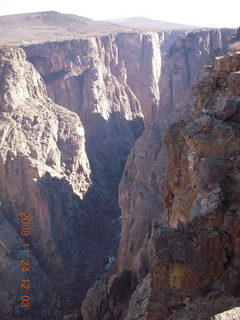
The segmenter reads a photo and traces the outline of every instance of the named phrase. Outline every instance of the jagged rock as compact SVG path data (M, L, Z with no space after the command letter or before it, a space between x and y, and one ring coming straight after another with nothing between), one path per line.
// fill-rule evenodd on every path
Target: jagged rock
M88 293L82 309L83 319L133 319L137 316L148 319L191 319L194 310L201 310L202 306L214 303L215 314L220 311L223 297L227 297L225 306L239 302L236 285L239 243L238 211L236 207L239 200L238 164L239 128L235 116L238 112L235 107L225 108L227 102L238 100L238 54L233 55L217 72L209 68L205 80L196 87L195 120L176 127L172 132L178 140L168 135L168 143L176 143L169 152L173 172L168 171L174 182L167 182L164 202L162 190L165 161L163 142L166 127L175 121L190 117L191 97L190 87L198 76L201 65L209 61L209 53L222 52L228 41L236 32L232 30L191 32L186 38L179 37L167 53L172 37L169 33L131 33L35 45L24 47L27 57L39 71L47 86L48 95L63 108L56 105L46 95L45 86L33 66L26 62L23 51L15 48L1 50L1 131L0 183L3 223L9 232L11 240L2 232L2 265L10 270L9 274L5 273L4 290L0 298L2 312L7 315L14 304L13 297L18 279L13 268L17 260L13 248L18 240L15 228L18 211L27 210L33 213L33 234L31 239L34 272L41 276L33 278L39 295L35 303L42 309L33 315L36 319L76 317L68 310L79 304L82 296L96 275L96 270L116 247L118 239L118 222L117 189L128 153L143 130L143 116L146 130L130 154L120 188L120 204L123 214L122 234L116 275L105 282L98 282ZM43 302L45 292L42 284L53 287L53 278L56 292ZM199 319L213 314L204 308L199 314ZM135 285L135 278L140 283L130 300L130 296ZM71 300L65 303L65 296L71 293ZM223 115L215 118L217 108ZM123 270L132 275L125 279ZM6 253L11 252L11 259ZM161 242L166 248L159 246Z
M124 320L143 320L145 319L146 307L150 296L151 278L149 274L142 280L142 281L138 286L138 287L134 292L131 297L129 304L128 313Z
M92 209L100 215L105 212L108 217L114 218L119 214L118 201L118 188L127 156L136 139L141 135L143 128L143 115L145 126L151 125L155 116L155 110L159 100L159 81L161 65L161 47L168 49L169 43L173 42L178 32L152 33L142 34L131 32L112 36L92 37L85 39L28 46L24 47L27 56L45 80L49 96L57 103L79 114L85 130L87 152L92 169L92 176L94 192L94 205ZM144 264L139 269L144 270ZM116 228L115 234L119 233Z
M83 319L90 320L90 319L103 320L121 319L124 317L128 302L129 298L135 287L135 280L130 271L125 270L112 276L107 283L103 281L99 281L95 282L93 286L89 289L87 295L82 304L81 312Z
M0 89L0 97L1 101L0 106L0 111L10 112L19 107L24 105L30 99L35 99L39 96L43 96L46 95L46 89L40 76L38 73L34 72L33 66L25 61L25 56L24 52L10 47L7 50L1 47L0 56L1 62L0 69L1 67ZM27 82L28 78L31 78L31 85Z
M154 115L151 124L147 126L144 132L129 155L119 189L119 202L123 218L118 260L119 267L130 268L139 274L144 256L142 252L146 235L156 219L161 224L167 226L169 222L168 212L162 213L163 200L162 195L162 190L166 165L166 153L164 145L165 132L167 127L174 122L191 118L191 113L193 102L191 87L200 75L201 66L211 62L210 55L216 52L223 52L232 36L237 33L234 31L212 30L190 33L185 37L179 37L162 58L159 86L160 90L160 101L157 108L147 110ZM189 185L182 195L182 201L178 211L179 217L184 220L188 214L187 200L194 198L194 190ZM203 85L205 100L210 99L216 85L214 79ZM186 166L187 162L179 164L177 155L171 168L176 171L175 166ZM173 225L177 225L178 218L176 215L172 220ZM223 92L225 99L220 105L225 105L225 101L229 97ZM196 89L196 94L202 94L198 90L199 84ZM198 98L199 110L203 112ZM186 187L188 184L188 179L184 177ZM171 198L171 187L167 195ZM182 177L178 171L179 176L174 183ZM213 145L209 141L209 149ZM227 87L227 81L223 84ZM215 95L218 96L218 90Z
M85 129L86 149L92 170L91 178L93 182L92 190L89 194L89 206L88 211L97 215L105 217L101 224L101 230L105 229L103 237L107 234L112 239L110 244L104 240L108 248L107 253L103 244L102 254L105 260L111 255L116 255L119 236L119 226L118 188L127 156L136 139L140 136L143 130L143 106L137 93L129 83L136 83L136 77L144 79L141 73L142 65L146 65L144 71L150 73L149 78L151 78L153 70L147 68L152 58L151 52L146 52L146 57L141 61L141 54L144 50L143 41L151 36L143 36L136 33L113 35L84 39L35 45L24 47L27 57L35 66L45 80L49 96L57 103L78 114ZM144 83L143 91L152 91L149 87ZM148 46L152 47L152 41L149 41Z
M118 262L120 266L127 265L138 274L140 281L130 301L127 319L141 318L155 320L160 319L209 319L216 314L239 304L239 295L236 287L239 277L239 246L238 209L236 204L239 198L237 191L239 187L238 162L239 145L238 100L234 81L229 85L229 80L235 73L236 66L231 62L227 69L216 71L210 68L207 76L195 87L196 99L194 112L195 118L191 121L183 121L171 127L166 138L168 159L168 166L165 185L164 202L167 216L165 222L160 214L161 206L158 207L160 216L156 225L149 225L148 221L154 222L154 215L149 215L146 220L147 207L139 205L137 195L141 193L145 197L140 203L150 202L152 194L146 191L151 183L143 171L145 182L134 187L138 192L129 191L139 178L136 164L138 160L144 169L144 162L140 155L145 155L144 141L148 129L138 141L127 162L124 179L120 188L120 202L123 213L122 239L120 245L120 256ZM144 261L144 252L148 254L147 265L150 271L151 284L147 284L148 296L145 303L140 300L138 305L134 297L141 294L142 282L139 271L139 253ZM158 150L157 146L153 145L149 151ZM159 224L167 225L171 228L159 227ZM133 241L130 231L137 236ZM138 207L138 212L133 216L134 209Z
M238 303L237 297L232 297L234 282L238 275L237 269L224 273L230 261L228 256L239 250L238 242L234 241L235 250L232 246L231 238L223 229L224 220L229 229L231 219L225 219L226 190L233 183L228 180L234 170L232 160L237 155L239 143L236 127L213 116L216 109L224 110L227 102L236 98L228 88L228 71L216 72L212 66L208 68L207 80L199 83L195 88L196 101L194 114L200 116L193 121L183 122L172 126L166 138L169 161L163 200L162 185L165 166L165 151L163 147L165 128L175 121L190 117L190 111L193 103L190 87L199 75L201 65L209 61L209 50L223 52L229 39L233 36L234 32L209 31L190 34L185 38L178 38L168 53L163 57L159 84L161 97L158 109L147 110L156 116L147 119L153 119L152 123L148 122L144 132L129 155L120 187L119 201L123 217L122 231L119 251L118 270L129 269L137 275L138 285L131 298L126 319L192 319L206 319L228 307ZM148 297L142 302L143 288L148 292ZM122 319L121 315L114 314L112 319ZM230 117L232 122L236 113L234 111ZM237 232L237 221L232 228ZM227 283L231 283L231 289L228 290ZM221 190L222 184L227 185ZM166 210L162 209L165 202ZM144 280L150 278L152 282Z
M6 79L8 86L1 93L6 92L12 100L1 100L0 129L1 134L0 141L1 153L0 157L1 207L1 274L2 288L0 302L2 316L20 314L19 305L16 301L17 297L20 293L20 283L23 275L20 269L20 246L24 239L20 234L19 213L24 212L29 212L31 216L31 270L29 276L32 282L32 286L38 293L32 295L31 300L34 308L47 302L54 283L58 287L55 282L60 276L62 282L70 283L76 279L76 273L64 264L65 258L73 265L79 264L80 247L79 231L85 226L76 209L80 209L83 198L91 187L90 169L85 150L84 130L77 115L55 104L46 95L46 89L41 78L33 66L26 61L24 51L18 48L0 48L0 71L1 85ZM68 276L63 279L67 268ZM66 249L62 250L64 240Z
M240 316L240 308L238 307L237 307L230 310L226 311L213 317L211 320L238 320Z
M181 179L178 184L166 181L167 190L165 203L170 219L179 218L179 209L186 201L183 196L186 190L185 184L188 178L189 184L194 190L193 196L186 207L185 218L177 229L161 229L153 234L149 261L153 281L151 293L147 308L149 319L156 319L160 316L164 319L208 319L215 314L239 304L239 294L235 292L239 277L237 265L239 261L239 228L237 227L238 211L237 207L239 182L237 159L239 151L239 130L236 104L239 98L228 80L235 71L234 65L228 68L229 75L225 79L224 89L219 90L216 86L213 90L209 100L205 100L205 92L197 92L195 107L197 106L198 114L191 122L174 124L168 132L167 144L169 163L167 179L176 180L179 176L179 169L174 171L172 176L170 175L175 159L180 159ZM223 96L221 103L227 105L220 110L226 110L229 114L219 111L218 103ZM211 74L201 80L201 84L210 83ZM199 310L199 301L206 306L205 310ZM216 83L217 79L213 71L211 82ZM212 115L218 115L222 113L222 120L218 120ZM191 297L191 304L185 304L187 297ZM208 114L202 115L201 109L208 110ZM176 127L181 138L176 139ZM189 162L181 167L183 162L182 158ZM218 62L227 59L221 57ZM169 201L169 191L172 195ZM199 311L193 314L194 309ZM232 102L232 111L230 107Z
M106 284L102 281L98 281L89 289L86 297L82 305L82 307L81 311L83 319L91 319L102 320L109 310L108 305L108 301L106 293L107 293L107 289ZM95 298L98 297L98 299Z
M224 270L224 264L219 262L222 258L221 248L224 248L225 243L221 241L221 235L215 234L213 239L213 234L208 238L207 233L199 234L201 239L198 247L194 240L197 233L184 234L188 239L184 238L186 242L182 243L184 236L183 232L179 238L183 239L177 242L177 253L167 247L169 251L166 255L163 251L161 256L165 262L158 262L152 265L151 277L152 281L151 291L147 306L147 319L159 319L160 315L164 319L208 319L215 311L221 309L221 305L217 299L215 301L205 290L206 285L211 292L211 285L212 281L216 281L219 276ZM196 308L198 296L207 296L206 300L210 300L205 304L210 303L209 308L204 310L199 309L194 314L194 308ZM174 233L166 233L166 240L171 234L171 238L176 240ZM199 250L202 254L201 258L197 258L199 255ZM191 313L187 308L190 307ZM217 250L214 246L217 245Z
M172 125L165 137L165 142L168 146L167 151L168 161L168 165L165 180L166 181L164 191L164 204L166 211L167 209L168 226L175 227L181 222L186 222L188 218L188 213L191 206L193 200L196 196L196 192L194 188L191 183L191 179L190 175L186 174L189 166L189 155L183 137L180 133L182 129L186 126L186 122L184 121L179 122L179 123ZM175 213L173 216L170 209L174 207ZM179 200L175 202L176 198Z
M117 274L114 274L109 280L107 290L107 295L114 297L115 297L119 296L121 299L121 296L125 296L126 295L126 291L130 291L134 289L134 279L132 279L132 276L130 271L125 270Z
M237 120L236 113L239 113L240 107L240 99L238 98L234 98L236 99L229 100L225 106L221 106L223 107L219 110L217 107L213 114L214 116L215 117L222 120L226 120L230 118L234 115L234 119L235 121Z
M222 57L216 57L213 62L213 67L216 72L230 72L231 70L231 64L232 56L228 56L227 60L224 56L220 56Z
M79 115L85 128L86 150L91 166L91 173L85 151L84 132L79 120L74 114L63 110L53 115L48 109L54 104L46 97L47 93L42 80L31 64L27 63L23 51L14 48L5 50L1 62L1 72L2 98L1 102L2 120L2 142L8 149L8 129L17 122L16 130L10 134L14 141L6 158L2 158L2 178L9 181L2 195L4 213L11 212L11 223L15 222L15 212L23 207L33 211L37 221L33 221L35 228L34 251L49 274L55 269L54 278L64 279L62 287L68 287L72 294L80 285L82 295L94 276L99 265L103 265L110 254L114 254L117 246L119 227L117 199L117 189L126 159L130 149L143 130L143 112L146 118L152 114L147 111L148 104L156 104L159 100L160 44L166 36L172 42L177 33L166 32L166 35L154 33L142 34L137 33L121 34L113 36L90 37L86 39L41 44L24 47L27 57L36 67L46 83L48 94L59 104ZM44 306L42 317L54 315L53 308ZM64 278L66 261L71 265L68 275ZM9 195L17 184L19 191ZM69 245L63 246L60 239L64 239ZM32 133L26 139L24 131ZM76 283L76 277L80 278L80 284ZM97 270L100 275L104 268ZM46 127L41 126L45 120ZM98 251L97 256L91 253ZM26 174L30 181L24 178ZM168 46L168 41L163 45Z

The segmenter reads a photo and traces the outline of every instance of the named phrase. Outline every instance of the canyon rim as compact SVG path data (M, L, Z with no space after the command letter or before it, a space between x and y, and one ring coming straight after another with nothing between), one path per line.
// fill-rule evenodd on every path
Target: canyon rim
M106 22L97 22L81 17L51 11L4 17L0 17L0 29L3 36L0 41L0 272L0 319L113 320L181 320L240 319L239 228L239 155L240 55L239 51L228 53L229 46L240 41L240 29L202 29L192 26L167 25L148 30ZM25 280L31 280L31 287L26 286ZM21 250L27 244L30 250ZM21 30L16 36L15 30Z

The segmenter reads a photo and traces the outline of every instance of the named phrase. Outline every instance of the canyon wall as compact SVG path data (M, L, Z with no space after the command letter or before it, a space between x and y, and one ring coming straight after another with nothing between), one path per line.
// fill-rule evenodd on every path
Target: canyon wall
M168 184L166 184L163 192L164 175L166 167L166 151L164 145L165 129L174 122L184 119L190 119L193 100L191 87L201 75L200 69L203 64L209 63L214 56L227 50L227 45L236 37L236 30L212 30L191 33L184 37L177 37L176 41L162 57L159 87L160 99L159 104L148 109L150 122L146 123L145 130L131 151L126 164L124 174L120 184L119 193L119 202L123 218L121 236L117 266L117 271L107 282L103 281L96 283L94 288L90 289L82 307L83 319L117 319L145 319L149 296L151 301L151 287L152 279L151 268L152 261L148 253L152 251L151 244L156 230L159 226L175 228L178 224L187 222L186 212L189 205L194 200L196 195L190 184L190 179L188 175L182 177L179 168L183 170L188 168L188 161L184 156L183 140L179 134L179 130L172 133L172 148L174 152L174 164L169 171ZM174 186L181 183L181 194L176 193L177 205L173 207L177 212L172 216L169 206L175 193L168 185ZM164 242L158 241L157 245L165 252L175 250L175 240L173 238L172 249ZM100 292L104 299L99 301L95 295L95 291ZM171 295L164 292L166 299L172 299ZM121 282L125 282L125 288L121 287ZM168 300L162 303L168 305ZM150 312L148 318L152 320ZM154 318L159 319L160 314ZM183 126L184 122L177 126ZM93 308L89 309L90 304Z
M121 238L118 260L119 269L129 268L137 273L141 272L138 268L142 269L140 261L142 254L144 240L146 235L151 227L155 222L164 225L168 225L168 216L165 211L163 215L162 188L166 164L166 152L164 146L164 137L166 128L171 124L180 120L190 118L193 103L193 99L191 87L201 75L200 69L202 65L210 62L213 57L221 52L225 52L230 39L235 36L236 31L232 30L211 30L209 31L193 32L184 37L177 37L175 42L164 56L162 62L161 75L159 83L160 101L154 110L151 123L146 128L143 134L137 142L129 155L119 190L119 202L123 218ZM147 112L152 112L150 107Z
M2 184L1 197L1 213L3 224L1 231L2 264L1 279L4 288L1 298L1 316L17 317L22 312L19 307L19 296L21 292L21 261L20 250L23 239L20 235L19 213L27 211L31 214L31 235L29 239L31 247L31 270L29 275L32 280L31 313L23 314L26 319L30 314L35 318L44 319L49 316L60 318L76 309L74 314L78 314L81 300L91 283L111 266L115 258L120 232L120 225L118 201L118 187L127 156L131 148L144 129L143 118L148 104L156 105L159 100L159 91L156 84L159 80L160 46L164 39L164 34L151 33L145 35L130 33L115 36L91 37L87 39L48 43L25 47L24 51L13 47L1 47L1 180ZM175 33L167 32L166 36L170 43L174 41ZM43 81L31 63L26 61L26 55L28 60L34 64L42 76ZM141 77L141 83L136 84Z
M168 161L165 187L164 203L168 213L168 227L156 226L152 232L148 250L151 276L152 280L146 315L146 319L213 319L231 319L240 315L239 308L222 316L215 314L239 306L240 300L238 287L239 283L239 167L239 108L240 86L240 52L215 58L212 66L205 67L203 79L195 85L194 92L196 98L193 111L194 117L192 121L182 121L171 126L166 137Z
M152 123L155 111L160 99L159 87L161 64L161 54L166 52L179 34L186 35L184 31L171 31L163 33L150 33L144 34L131 32L105 36L61 42L55 42L23 47L30 62L34 65L45 81L49 96L58 104L78 114L83 124L85 130L87 154L91 165L94 190L93 202L97 199L94 210L104 211L110 215L119 216L118 199L118 187L129 151L142 133L144 128Z
M1 189L0 193L1 211L1 309L0 313L2 318L6 315L13 317L21 313L20 306L20 295L24 295L21 286L21 281L27 277L31 279L31 304L43 307L43 316L46 308L55 308L55 302L54 298L48 306L47 294L53 290L61 295L64 286L66 291L75 286L75 281L79 278L77 269L86 270L83 258L87 254L82 250L88 248L88 254L91 262L91 248L96 240L89 237L90 232L97 234L97 230L94 226L84 205L83 200L91 187L90 166L85 150L85 140L83 127L77 115L55 104L48 98L45 86L40 76L31 64L26 61L25 53L21 49L5 47L0 49L0 58L1 100L0 104L1 116L1 147L0 170ZM30 234L25 233L21 236L20 215L23 212L30 215ZM24 242L30 244L30 255L24 255L21 251ZM23 261L30 261L30 271L21 272ZM62 283L59 289L59 278Z
M179 221L187 223L186 207L182 208L178 215L172 213L178 204L173 205L173 186L170 182L165 189L164 200L162 190L164 173L166 165L166 153L163 143L166 127L180 119L190 119L192 100L190 87L199 76L200 67L214 55L225 51L228 43L237 33L233 30L212 30L186 34L182 31L144 34L133 32L75 40L37 44L23 47L23 50L15 48L2 48L0 52L1 106L1 208L2 226L0 230L1 242L1 279L4 289L0 299L2 315L16 316L20 314L18 299L22 274L19 270L19 252L15 250L20 246L18 215L24 210L32 215L30 239L32 268L30 275L33 282L32 301L34 306L42 308L31 311L35 319L80 317L80 303L91 283L109 269L115 260L120 233L118 194L119 183L119 202L123 218L119 254L114 274L107 283L99 281L89 290L82 309L82 319L136 319L146 312L148 298L153 295L151 288L151 244L155 238L155 230L158 226L175 227ZM187 196L188 206L195 197L194 191ZM187 174L183 177L185 185L189 185L190 178ZM187 160L182 156L183 169L187 167ZM176 181L175 170L170 171ZM186 197L179 191L179 199ZM182 154L182 147L175 152Z

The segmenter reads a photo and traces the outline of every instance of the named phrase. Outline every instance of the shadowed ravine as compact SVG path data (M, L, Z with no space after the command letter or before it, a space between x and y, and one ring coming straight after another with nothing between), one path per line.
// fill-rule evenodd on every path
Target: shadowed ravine
M228 43L234 40L237 30L208 30L197 32L177 31L140 33L134 32L28 45L20 48L12 47L0 48L0 196L2 221L0 225L0 282L3 289L0 293L0 310L3 319L56 319L109 320L178 319L190 318L195 311L188 309L185 299L196 298L196 310L209 303L204 298L216 278L220 279L225 269L233 266L228 258L223 257L238 248L226 239L223 232L233 233L226 221L223 230L209 229L201 221L194 226L187 225L190 207L193 220L196 214L195 193L189 191L191 178L188 169L187 152L198 153L191 135L191 122L184 121L172 127L165 138L169 126L180 120L190 121L193 102L191 87L200 76L200 68L211 61L212 56L226 51ZM29 273L32 283L31 297L32 309L21 315L18 298L22 293L20 285L23 275L19 266L21 258L19 247L22 239L19 234L19 212L29 212L31 216L31 234L28 240L31 247L31 269ZM223 309L238 304L238 300L232 301L230 292ZM206 195L199 189L205 202L221 195L216 193ZM213 256L205 251L205 247L217 249ZM234 100L234 94L223 91L225 95ZM206 283L199 285L198 279L207 278ZM221 304L226 291L216 303ZM223 311L216 305L214 312ZM208 265L211 274L205 276ZM205 119L203 125L208 126L209 122ZM179 129L184 129L183 139ZM237 147L233 144L233 149L237 154ZM214 263L219 259L218 269ZM195 250L204 253L199 256ZM196 241L198 248L193 247Z

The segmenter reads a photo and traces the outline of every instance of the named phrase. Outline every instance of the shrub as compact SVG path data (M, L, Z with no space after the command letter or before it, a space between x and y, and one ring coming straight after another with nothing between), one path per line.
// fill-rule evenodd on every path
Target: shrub
M240 41L239 41L229 44L228 49L229 52L232 53L239 51L240 51Z

